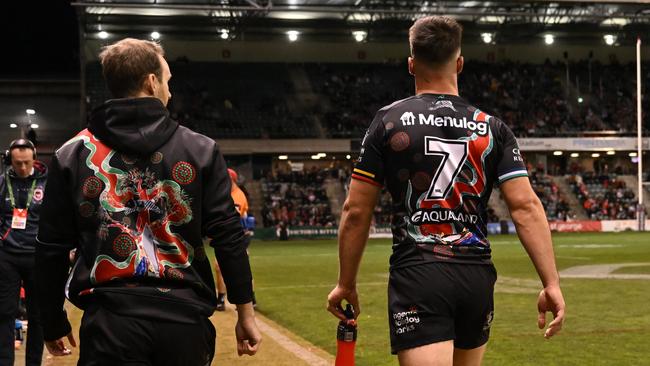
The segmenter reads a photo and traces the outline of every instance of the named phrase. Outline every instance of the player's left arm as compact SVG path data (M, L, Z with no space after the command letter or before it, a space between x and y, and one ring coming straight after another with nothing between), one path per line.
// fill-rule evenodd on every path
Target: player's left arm
M509 209L519 237L536 269L544 287L538 296L538 325L541 330L546 324L546 312L551 312L554 318L545 332L545 338L551 337L561 330L565 315L565 304L560 286L560 279L557 271L552 243L552 239L544 209L539 199L532 189L527 177L518 177L507 181L501 184L501 191Z
M350 192L343 207L339 229L339 277L337 286L331 292L328 297L328 310L337 317L344 320L343 308L341 303L344 299L353 305L356 317L360 313L360 309L356 286L356 279L361 259L368 237L369 230L375 206L381 190L379 186L356 179L352 179L350 186Z
M536 269L544 287L538 298L538 325L541 330L546 324L546 312L551 311L555 319L549 324L544 337L550 337L559 332L563 324L565 309L565 304L560 287L553 248L551 235L544 208L531 186L521 153L515 137L511 130L503 122L498 122L496 132L501 152L497 168L498 182L505 201L509 209L519 237Z
M50 353L56 356L70 355L70 351L66 347L64 341L66 337L72 346L77 346L63 305L65 297L64 289L69 272L69 253L76 245L77 229L73 199L71 194L68 190L69 185L63 170L59 164L58 156L54 155L50 166L47 183L39 218L39 230L37 238L35 257L35 270L36 296L40 310L45 344Z

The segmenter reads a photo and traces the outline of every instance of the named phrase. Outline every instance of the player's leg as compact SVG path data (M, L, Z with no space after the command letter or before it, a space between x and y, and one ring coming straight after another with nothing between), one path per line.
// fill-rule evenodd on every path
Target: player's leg
M455 337L454 324L455 299L453 279L447 269L437 263L430 263L392 270L389 279L388 304L391 346L392 353L397 354L401 366L415 365L438 366L451 366L453 362L454 345L453 341Z
M0 365L14 365L15 325L15 319L18 309L18 303L20 287L20 276L18 270L12 260L13 256L0 249Z
M455 365L455 355L453 345L453 340L449 340L430 344L405 350L398 352L398 358L400 366L451 366L453 361Z
M215 267L215 274L217 290L218 295L217 302L216 311L225 311L225 304L226 286L217 261L215 259L214 269Z
M453 366L480 366L482 362L483 357L486 350L487 344L483 345L473 349L463 349L455 348L453 354Z
M28 324L27 331L26 354L26 366L37 366L41 364L44 346L43 333L39 308L36 296L36 291L34 277L34 265L33 256L30 261L27 255L21 263L21 273L25 290L26 307Z
M458 317L455 323L456 335L454 355L454 366L477 366L481 365L489 337L490 329L494 314L493 294L496 277L496 271L492 265L461 265L456 276L458 283L459 293L458 312L463 315Z

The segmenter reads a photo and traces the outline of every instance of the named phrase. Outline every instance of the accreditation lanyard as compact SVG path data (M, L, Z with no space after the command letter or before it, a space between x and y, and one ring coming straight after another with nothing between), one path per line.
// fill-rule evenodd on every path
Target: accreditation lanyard
M25 208L17 208L14 195L10 177L7 175L7 186L9 193L11 205L13 210L12 223L11 228L13 229L24 230L26 227L28 210L30 206L33 196L36 184L36 179L34 179L29 192L26 203Z

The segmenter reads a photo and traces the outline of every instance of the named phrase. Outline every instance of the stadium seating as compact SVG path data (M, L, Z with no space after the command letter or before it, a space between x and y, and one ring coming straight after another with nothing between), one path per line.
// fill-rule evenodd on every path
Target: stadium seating
M615 175L605 174L597 174L590 172L591 173L578 174L569 176L568 181L571 185L583 206L589 218L595 220L618 219L634 219L636 216L636 201L634 192L626 186L624 181L617 179Z
M172 98L168 107L172 117L187 127L214 138L309 138L318 136L316 128L310 119L296 113L289 108L288 101L294 94L288 71L289 66L284 64L240 64L191 62L177 61L169 63L173 73L170 83ZM88 102L91 109L110 97L101 78L101 69L98 63L92 63L87 66L87 82Z
M177 61L169 63L174 75L170 82L172 97L169 107L173 117L187 126L214 138L360 138L380 107L413 94L413 82L404 63L364 64L332 64L220 63ZM502 119L520 137L551 137L576 135L589 131L613 130L625 134L635 131L634 73L631 65L604 65L593 62L591 93L589 89L586 60L571 65L572 78L569 87L571 95L584 95L584 104L568 98L564 63L527 64L507 61L489 63L471 60L467 62L459 80L460 94L481 109ZM109 97L101 76L99 63L89 63L86 69L88 107L94 107ZM307 75L312 94L318 96L318 102L313 105L305 102L295 86L292 75ZM650 82L650 73L645 81Z
M336 220L333 216L329 200L323 185L325 177L322 171L312 170L308 172L295 172L270 174L261 180L261 184L264 200L264 206L262 210L262 222L264 227L272 227L282 223L292 226L315 226L330 227L336 225Z
M570 209L568 201L564 196L564 192L560 192L559 187L555 184L550 176L539 171L532 171L530 174L530 179L533 189L542 203L549 221L564 221L573 219L575 215Z

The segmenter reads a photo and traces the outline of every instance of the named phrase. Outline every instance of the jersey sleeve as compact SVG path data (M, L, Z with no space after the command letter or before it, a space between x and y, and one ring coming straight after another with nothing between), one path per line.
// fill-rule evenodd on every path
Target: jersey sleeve
M507 125L500 121L498 121L498 133L497 140L499 141L501 154L497 164L497 184L500 184L510 179L528 176L527 170L516 139L513 133Z
M366 133L362 142L359 157L352 174L352 178L360 180L377 186L382 187L384 183L384 153L385 127L383 121L384 112L380 111L376 115Z

